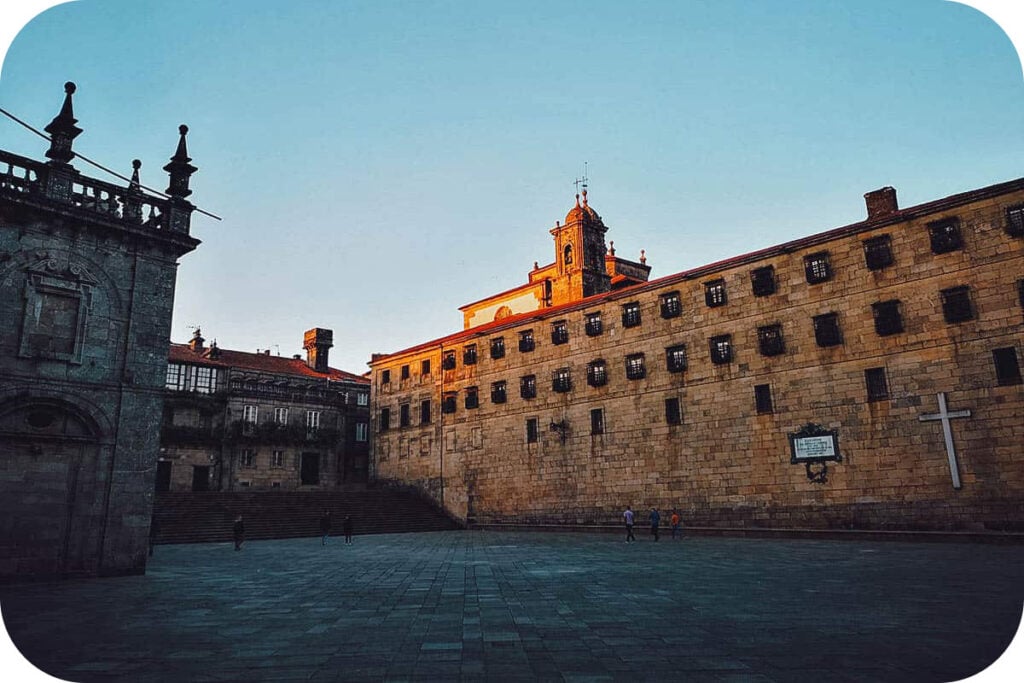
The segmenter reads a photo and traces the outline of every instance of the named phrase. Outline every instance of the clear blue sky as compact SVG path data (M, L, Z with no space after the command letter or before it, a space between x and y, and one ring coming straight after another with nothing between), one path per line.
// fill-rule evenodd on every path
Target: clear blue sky
M937 0L823 0L623 2L327 2L85 0L47 10L18 34L6 56L0 81L0 105L41 128L58 112L65 80L76 81L77 150L125 173L141 157L143 181L163 190L178 123L188 123L195 203L225 219L193 218L193 234L204 241L180 266L172 338L184 342L195 324L226 348L300 352L303 330L318 325L335 330L332 366L363 373L371 353L393 351L461 329L460 305L521 283L532 264L554 258L548 229L573 206L573 181L589 163L591 203L603 216L620 255L634 259L645 248L654 278L862 219L864 191L894 185L904 206L1022 176L1024 82L1017 53L999 26L973 8ZM47 143L0 118L0 147L41 159Z

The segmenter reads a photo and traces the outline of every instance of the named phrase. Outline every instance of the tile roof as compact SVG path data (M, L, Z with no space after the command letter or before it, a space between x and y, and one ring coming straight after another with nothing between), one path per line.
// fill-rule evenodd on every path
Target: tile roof
M216 358L210 358L211 347L207 347L196 353L186 344L170 343L169 360L173 362L189 363L208 366L240 369L311 378L324 378L336 381L349 381L359 383L370 383L365 377L329 367L328 372L318 372L308 367L305 360L259 353L237 351L220 348Z

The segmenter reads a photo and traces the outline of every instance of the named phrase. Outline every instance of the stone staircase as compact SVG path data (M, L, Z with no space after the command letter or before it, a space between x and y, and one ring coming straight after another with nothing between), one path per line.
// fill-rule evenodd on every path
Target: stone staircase
M352 515L354 535L449 530L461 528L460 524L448 516L430 501L412 492L389 489L363 489L357 490L206 492L163 492L155 494L154 512L159 523L157 542L163 544L231 541L232 525L238 514L243 515L247 540L308 537L319 536L319 520L325 509L332 511L332 536L341 536L344 516Z

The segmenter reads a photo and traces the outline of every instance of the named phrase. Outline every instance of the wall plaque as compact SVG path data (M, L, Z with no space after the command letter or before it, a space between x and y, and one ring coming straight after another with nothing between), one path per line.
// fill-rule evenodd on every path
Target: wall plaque
M820 425L809 423L798 431L788 435L791 449L791 463L816 462L829 461L827 460L841 461L838 443L838 434L836 430L828 430Z

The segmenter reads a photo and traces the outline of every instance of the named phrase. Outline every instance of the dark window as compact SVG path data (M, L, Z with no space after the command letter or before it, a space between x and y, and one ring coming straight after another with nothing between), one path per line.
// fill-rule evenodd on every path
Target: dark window
M555 392L563 393L571 390L571 380L569 368L560 368L554 371L553 376L552 387Z
M449 351L444 353L442 361L442 369L447 370L455 369L456 365L456 356L454 351Z
M429 424L431 421L431 401L429 399L421 401L420 412L420 424Z
M464 403L466 409L476 409L479 405L479 395L477 387L467 387Z
M1022 383L1022 378L1015 347L1007 347L993 350L993 359L996 371L997 383L1000 385L1013 385Z
M497 404L505 403L507 399L506 381L493 382L491 389L491 402Z
M732 361L732 354L731 335L720 335L709 338L709 343L711 359L714 364L725 364Z
M687 370L686 346L681 344L666 348L666 357L667 369L671 372L681 372Z
M950 252L962 248L962 240L959 228L959 220L954 218L928 223L931 250L935 254L940 254Z
M886 336L899 333L903 331L903 322L900 310L900 304L899 300L888 300L890 301L879 302L872 305L872 309L876 331L879 336Z
M770 385L766 384L754 385L756 413L760 414L768 414L773 413L773 406Z
M960 286L940 291L944 316L946 323L956 323L974 319L974 314L970 298L969 290L969 286Z
M765 356L774 356L784 353L784 343L781 324L773 324L768 326L758 327L757 331L760 353Z
M552 324L551 333L551 339L553 344L558 345L563 344L568 342L569 337L567 325L566 321L557 321Z
M382 384L390 384L391 378L391 374L389 368L381 371L380 379Z
M532 399L536 397L536 380L535 375L521 376L520 385L520 392L521 398L528 399Z
M591 424L591 434L604 434L604 424L603 409L598 408L590 410Z
M883 235L864 240L863 245L866 265L869 270L879 270L885 268L893 263L893 256L891 248L891 240L889 235Z
M421 361L421 375L425 376L430 375L431 371L431 363L430 359L425 359Z
M665 399L665 416L667 424L681 424L682 420L680 402L679 397L673 397Z
M590 386L597 387L604 386L607 382L607 373L606 364L603 359L597 359L588 364L587 373L587 381Z
M410 369L409 365L402 365L400 372L400 379L405 380L409 379L410 375Z
M838 321L838 315L834 312L813 317L813 323L815 338L817 345L821 347L828 347L838 345L842 343L842 339Z
M390 408L383 408L380 410L379 425L379 431L382 432L387 431L390 427Z
M503 337L500 337L490 340L490 355L492 359L499 359L505 357L505 346Z
M751 279L752 291L755 296L768 296L776 293L776 282L774 268L773 266L767 266L754 269L751 273Z
M681 305L680 296L678 290L660 295L660 302L661 316L667 319L677 317L681 314Z
M400 427L406 427L410 425L410 407L408 403L404 403L400 405Z
M1006 221L1007 219L1006 231L1010 236L1017 237L1024 237L1024 205L1017 205L1019 206L1009 207L1006 211Z
M597 336L601 334L603 330L602 321L600 312L586 314L585 332L587 336Z
M820 252L809 255L804 258L806 281L811 284L817 284L831 279L832 275L829 256L828 252Z
M457 392L446 392L443 397L442 402L442 413L451 414L456 412Z
M627 355L625 361L627 378L631 380L643 379L646 375L644 360L644 353Z
M524 353L533 351L535 347L533 332L532 330L526 330L519 333L519 351Z
M535 443L538 439L538 422L537 418L529 418L526 422L526 439L528 443Z
M877 401L887 399L889 395L886 377L884 368L870 368L865 370L865 379L867 390L867 397L868 401Z
M622 323L624 327L632 327L640 325L641 321L641 317L640 304L637 302L632 302L622 306Z
M727 301L724 278L704 283L705 293L705 299L707 307L716 307L725 305Z
M471 365L477 363L477 348L475 344L464 346L463 353L463 361L464 365Z

